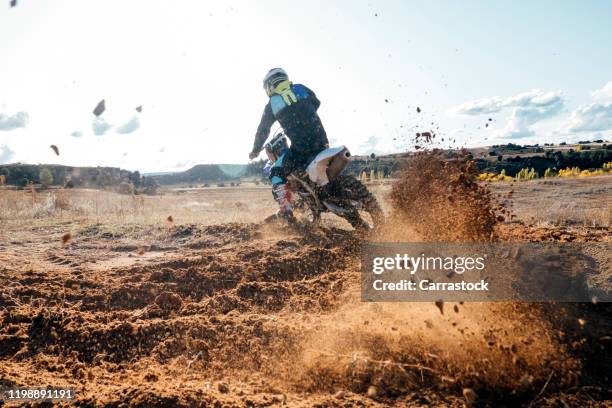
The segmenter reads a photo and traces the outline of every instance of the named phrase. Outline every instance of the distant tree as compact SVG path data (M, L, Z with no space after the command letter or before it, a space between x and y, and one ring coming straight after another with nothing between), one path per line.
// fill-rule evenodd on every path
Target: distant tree
M142 180L142 186L145 188L141 191L145 194L149 195L153 195L157 194L157 193L159 186L157 182L154 178L150 177L143 177Z
M515 179L520 180L530 180L534 179L538 177L538 175L534 168L529 169L527 168L523 168L516 174Z
M135 188L134 190L134 186L131 181L124 181L119 184L118 189L117 191L121 194L134 194Z
M47 168L43 168L40 172L39 176L40 182L44 187L47 187L53 184L53 175L49 169Z
M139 172L140 171L135 171L130 174L129 179L135 188L136 187L140 187L141 176Z
M245 175L251 175L261 177L263 177L263 168L265 167L267 160L262 159L258 160L259 161L249 163L246 170Z

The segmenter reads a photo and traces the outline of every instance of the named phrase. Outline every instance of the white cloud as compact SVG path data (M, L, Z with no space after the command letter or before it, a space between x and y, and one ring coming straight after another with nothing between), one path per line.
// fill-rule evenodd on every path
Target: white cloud
M534 132L532 126L542 120L554 116L562 110L564 103L561 91L553 91L547 92L539 89L535 89L527 92L506 98L494 97L481 99L470 101L451 109L450 114L466 116L475 116L494 113L498 112L506 108L512 108L512 112L504 128L495 135L499 138L507 138L512 139L533 136Z
M555 96L547 95L541 95L529 100L521 99L515 103L520 104L520 106L513 109L512 113L505 126L497 136L501 138L512 139L527 137L535 135L531 126L544 119L554 116L562 110L563 106L563 102L560 95Z
M546 92L539 89L535 89L530 91L506 98L495 97L489 98L484 98L466 102L450 110L451 114L467 116L475 116L485 114L498 112L505 108L537 108L543 110L550 110L563 105L563 99L561 91Z
M578 132L593 131L602 131L612 129L612 102L605 103L594 103L582 105L572 112L571 120L569 128L570 131Z
M612 99L612 81L610 81L602 88L591 92L591 95L596 99Z
M112 128L112 125L107 122L103 117L98 117L93 120L92 127L93 131L95 135L99 136L103 135Z
M534 136L534 131L530 127L534 122L531 116L531 111L528 109L518 108L514 109L506 125L496 136L506 139L514 139Z
M12 114L0 113L0 131L8 131L13 130L19 128L25 128L29 120L29 116L27 112L22 111Z
M0 145L0 164L7 163L9 163L14 156L14 151L13 151L6 145Z
M498 97L491 98L484 98L467 102L452 109L451 108L451 113L455 115L459 115L470 116L493 113L498 112L503 108L503 99Z
M511 97L505 99L503 103L503 107L546 107L556 105L561 102L562 104L562 95L560 91L554 92L546 92L539 89L535 89L530 91Z
M114 128L116 133L121 134L127 134L132 133L139 129L141 124L140 120L137 116L133 116L128 120L122 124L118 125L114 125L113 123L109 123L104 117L101 116L94 119L92 125L93 133L98 136L105 135L110 129ZM76 137L75 135L75 131L72 135Z
M138 117L136 116L132 116L127 122L121 125L120 125L116 128L116 132L122 134L128 134L133 132L137 130L140 126L140 121Z
M83 136L83 132L81 131L75 131L71 133L71 136L77 138L79 138Z

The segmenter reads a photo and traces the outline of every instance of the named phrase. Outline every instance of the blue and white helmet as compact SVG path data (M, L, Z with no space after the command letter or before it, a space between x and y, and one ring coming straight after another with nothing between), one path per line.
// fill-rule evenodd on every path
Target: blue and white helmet
M269 97L273 94L274 90L280 83L284 81L288 81L288 75L284 69L280 68L273 68L268 72L264 78L263 83L263 87Z

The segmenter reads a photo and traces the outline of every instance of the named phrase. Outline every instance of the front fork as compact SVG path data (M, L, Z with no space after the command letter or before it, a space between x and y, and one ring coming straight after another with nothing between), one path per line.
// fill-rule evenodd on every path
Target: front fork
M310 210L312 218L310 221L314 224L318 224L322 212L326 210L321 203L318 193L307 183L302 180L298 177L291 175L288 178L288 184L295 193L296 196L299 197L299 201L295 203L295 207L305 211Z

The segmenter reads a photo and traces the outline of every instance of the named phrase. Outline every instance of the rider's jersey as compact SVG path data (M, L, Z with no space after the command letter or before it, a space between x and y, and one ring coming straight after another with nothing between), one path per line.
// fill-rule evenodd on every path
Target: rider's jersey
M320 102L312 91L304 85L298 84L291 84L290 88L281 94L273 94L265 108L257 131L253 148L253 152L260 152L274 122L278 121L291 141L291 150L296 154L302 156L309 156L325 149L328 144L327 136L317 112Z

